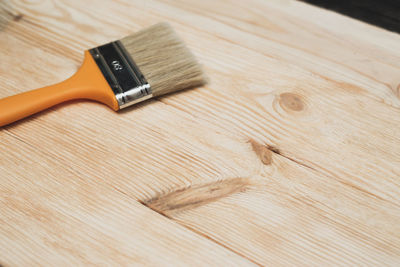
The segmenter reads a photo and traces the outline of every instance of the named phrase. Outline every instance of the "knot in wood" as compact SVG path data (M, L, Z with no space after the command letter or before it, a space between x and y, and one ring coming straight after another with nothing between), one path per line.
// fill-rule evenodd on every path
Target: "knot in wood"
M281 93L279 97L279 102L282 108L286 109L284 110L289 110L298 112L303 110L305 107L305 105L301 97L301 96L298 95L293 93Z

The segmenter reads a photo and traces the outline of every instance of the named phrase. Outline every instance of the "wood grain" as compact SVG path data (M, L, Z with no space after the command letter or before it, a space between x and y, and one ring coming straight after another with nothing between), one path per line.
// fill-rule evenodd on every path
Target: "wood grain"
M35 155L41 158L41 163L28 157L22 158L18 161L11 160L23 154L33 154L36 149L5 132L1 132L1 151L8 151L9 156L0 158L2 178L1 194L0 241L1 262L14 265L72 265L76 264L93 265L125 265L130 264L158 266L176 263L181 266L194 265L209 265L236 264L251 265L251 263L205 238L182 228L149 210L136 201L112 187L105 186L97 180L95 176L87 177L49 157L37 151ZM29 172L31 164L36 164L35 173Z
M0 161L1 199L1 237L0 262L7 265L75 263L143 264L252 265L396 265L400 260L400 135L400 36L348 18L295 1L168 1L84 1L42 1L30 2L2 1L0 41L0 97L6 96L65 79L79 67L83 50L121 37L162 20L170 21L203 64L211 81L207 86L153 100L118 114L94 102L73 101L1 129L0 145L3 152ZM41 249L49 252L38 258Z

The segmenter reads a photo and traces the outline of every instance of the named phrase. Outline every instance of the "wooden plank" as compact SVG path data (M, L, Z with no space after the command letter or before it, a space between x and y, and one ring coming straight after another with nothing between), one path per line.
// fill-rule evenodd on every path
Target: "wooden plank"
M399 206L384 200L371 198L369 194L344 185L338 181L321 175L313 170L302 167L268 149L264 145L253 143L254 147L260 157L258 161L259 172L253 177L237 178L206 184L194 185L184 190L179 190L144 201L149 207L189 228L208 236L212 239L229 247L234 251L239 251L261 265L310 266L319 266L324 264L347 265L396 265L399 260L400 250L399 243L400 239L398 222L400 218ZM245 155L251 157L250 151Z
M0 192L0 262L6 266L47 265L125 265L130 264L150 266L172 265L170 266L240 264L252 266L253 264L245 259L199 235L189 231L153 212L124 194L100 182L95 175L86 177L77 170L64 165L55 158L47 157L29 145L2 131L0 135L0 149L8 154L0 158L1 185ZM21 157L22 153L28 157Z
M126 112L117 114L98 104L81 101L63 105L3 129L34 148L21 155L38 163L54 159L85 177L94 177L108 190L117 190L132 200L138 200L167 217L258 264L355 264L395 264L399 259L399 230L396 224L399 215L400 140L398 134L400 127L398 88L400 68L399 36L347 18L293 1L252 1L244 4L232 1L146 1L145 5L138 2L108 2L100 6L97 1L40 2L34 5L12 3L7 6L15 18L22 14L20 19L10 19L1 32L0 46L8 49L0 51L4 63L0 67L1 97L64 79L79 66L82 50L122 36L163 19L170 21L201 60L211 79L209 86L150 101ZM14 156L5 156L10 162L20 155L16 149ZM40 173L40 166L32 166L32 173ZM87 5L97 6L95 10L88 10ZM14 166L6 170L12 174Z

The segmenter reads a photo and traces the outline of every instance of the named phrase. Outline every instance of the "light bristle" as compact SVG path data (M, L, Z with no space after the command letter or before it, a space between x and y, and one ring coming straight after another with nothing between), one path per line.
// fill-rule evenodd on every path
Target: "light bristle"
M158 96L184 89L203 85L206 81L204 74L200 66L192 54L168 23L160 23L126 37L120 40L139 68L147 80L151 87L154 96Z

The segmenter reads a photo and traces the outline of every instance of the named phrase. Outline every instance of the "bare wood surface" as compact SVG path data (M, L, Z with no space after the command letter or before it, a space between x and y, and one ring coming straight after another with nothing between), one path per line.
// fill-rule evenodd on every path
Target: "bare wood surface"
M1 227L0 232L1 262L12 265L72 265L76 264L95 265L125 265L133 263L143 265L160 266L168 264L181 265L237 264L252 265L249 261L218 245L200 235L192 233L146 208L141 204L112 187L105 186L97 181L96 176L88 177L82 175L53 159L43 155L41 163L24 156L17 161L12 160L23 153L41 156L43 152L34 152L35 148L5 133L1 133L1 151L9 151L10 157L1 159L1 173L6 179L2 180L1 195ZM34 174L30 172L32 163L36 165Z
M79 67L83 50L121 37L162 20L170 21L203 64L211 81L208 86L156 99L118 114L96 103L77 101L62 105L2 129L0 137L1 220L0 262L5 265L66 263L165 264L310 265L332 264L349 265L396 265L400 260L400 109L400 36L354 20L295 1L179 1L159 0L155 1L40 1L32 2L6 1L1 3L0 24L0 97L6 96L65 79Z

